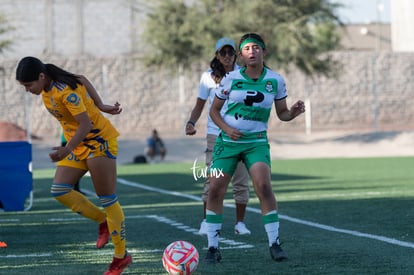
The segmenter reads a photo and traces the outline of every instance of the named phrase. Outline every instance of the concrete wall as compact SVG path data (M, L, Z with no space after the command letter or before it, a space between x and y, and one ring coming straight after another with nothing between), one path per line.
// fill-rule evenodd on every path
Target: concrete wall
M413 18L414 10L414 2L411 0L392 0L391 3L392 7L391 11L392 29L392 45L393 51L402 52L414 52L414 16Z
M0 5L0 13L6 20L10 30L1 36L0 39L9 39L13 41L11 47L3 52L2 57L9 58L17 58L23 55L30 55L51 54L69 57L73 55L84 55L104 57L140 51L139 37L142 31L142 25L150 2L143 0L50 0L1 0Z
M13 40L14 44L0 55L0 120L12 122L25 129L28 124L32 133L41 137L59 137L60 128L43 107L39 97L27 95L14 79L14 70L19 58L33 54L48 63L53 63L73 72L84 74L95 84L105 101L111 103L118 101L125 107L122 115L110 118L119 129L123 138L142 138L147 136L153 128L157 128L163 136L182 137L184 124L195 102L201 74L209 64L201 64L190 69L180 78L175 71L171 72L145 68L137 58L143 45L139 38L146 13L154 3L144 0L1 0L0 12L6 19L12 29L0 38ZM343 70L340 77L336 80L319 77L309 80L297 71L282 73L287 80L289 105L300 98L309 102L308 115L287 123L280 122L273 111L270 126L270 134L282 134L290 132L304 132L338 130L399 130L414 129L413 87L414 79L414 53L393 53L388 51L358 52L335 52L335 58L341 62ZM200 135L205 135L206 110L197 126ZM395 34L395 25L391 31Z
M280 122L273 111L269 132L274 135L295 132L305 132L307 124L311 131L352 130L372 131L377 130L414 130L414 54L383 52L337 52L334 57L342 63L342 73L337 80L319 77L312 80L306 78L297 71L282 74L286 77L289 96L288 105L299 99L308 100L311 107L308 111L311 120L307 121L305 115L291 122ZM109 117L122 133L121 138L145 138L153 128L157 128L163 136L179 137L184 135L183 127L195 102L201 73L208 67L206 63L190 69L180 79L176 72L170 72L145 68L138 59L131 55L123 55L110 58L97 58L83 57L63 58L55 56L39 56L45 63L53 63L70 71L86 75L94 84L106 102L111 103L118 101L122 104L124 109L122 115ZM0 74L0 120L11 121L24 128L28 120L33 134L40 137L58 137L60 132L58 124L47 112L43 106L40 98L24 92L23 88L15 80L15 69L18 59L9 59L2 62L4 69ZM197 126L201 137L205 134L206 108Z

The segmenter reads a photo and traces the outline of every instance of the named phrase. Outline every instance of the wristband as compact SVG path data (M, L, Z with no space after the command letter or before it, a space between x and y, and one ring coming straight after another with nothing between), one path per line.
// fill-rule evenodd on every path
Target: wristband
M194 127L195 126L195 122L194 122L190 120L186 123L189 124L190 124Z

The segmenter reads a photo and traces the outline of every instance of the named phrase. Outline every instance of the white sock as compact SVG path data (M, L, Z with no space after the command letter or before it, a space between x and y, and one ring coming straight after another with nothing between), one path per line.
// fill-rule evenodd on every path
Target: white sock
M269 247L274 243L280 244L279 243L279 223L278 214L276 210L268 212L266 215L263 216L264 223L265 222L264 226L268 237Z
M279 228L279 222L273 222L275 223L264 224L265 228L268 238L269 243L269 247L273 245L272 244L276 242L279 244L279 239L278 241L279 232L278 234Z
M219 217L219 221L221 219L222 221L222 215L218 215L214 212L209 210L206 210L206 217L207 217L206 221L207 227L208 247L213 247L218 248L219 244L219 242L220 232L222 227L222 223L212 223L208 221L211 216L215 217ZM218 220L217 219L213 219L216 220Z

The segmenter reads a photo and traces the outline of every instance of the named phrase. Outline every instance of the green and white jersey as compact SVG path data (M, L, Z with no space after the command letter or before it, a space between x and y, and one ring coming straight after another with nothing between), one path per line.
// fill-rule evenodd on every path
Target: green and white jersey
M259 79L254 80L245 74L245 66L239 70L233 71L226 75L221 81L220 88L216 90L216 96L221 99L227 100L227 109L223 116L224 121L230 126L244 133L240 139L235 141L230 139L224 132L221 133L224 141L243 143L252 142L267 142L266 132L271 111L275 100L280 100L287 97L285 81L281 75L267 68L264 69Z

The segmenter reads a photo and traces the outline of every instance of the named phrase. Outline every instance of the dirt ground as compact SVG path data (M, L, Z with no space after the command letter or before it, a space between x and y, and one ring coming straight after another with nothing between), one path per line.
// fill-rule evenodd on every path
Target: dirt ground
M345 133L331 132L317 133L309 135L302 135L298 134L274 137L269 137L269 142L271 146L271 154L273 159L327 158L340 157L374 157L397 156L414 156L414 131L412 132L382 132L360 133ZM184 136L179 138L170 138L165 140L166 146L168 151L165 162L196 162L200 164L204 162L204 153L206 141L204 137L192 137ZM119 139L119 145L118 164L127 164L132 163L135 156L144 154L145 148L145 140L125 140ZM35 140L33 143L33 169L48 168L54 167L54 164L50 162L48 155L51 147L55 146L59 141L49 141Z
M324 158L343 157L373 157L396 156L414 156L414 131L363 132L341 132L333 131L331 132L323 132L308 134L297 134L282 135L274 137L269 137L269 141L271 148L272 159ZM165 139L168 152L165 161L168 162L195 162L204 163L205 137L196 137L182 136L184 137ZM60 144L60 140L52 140L32 139L33 148L32 153L33 165L33 169L49 168L53 168L54 164L50 162L48 155L51 150L51 148ZM145 148L145 140L125 140L119 139L119 145L118 164L125 164L132 163L135 156L144 154ZM12 141L27 140L26 131L10 123L0 121L0 141Z
M307 136L305 135L279 138L271 141L272 154L273 158L320 158L343 157L372 157L395 156L414 156L414 131L401 132L397 131L391 131L389 132L329 132L317 133Z

